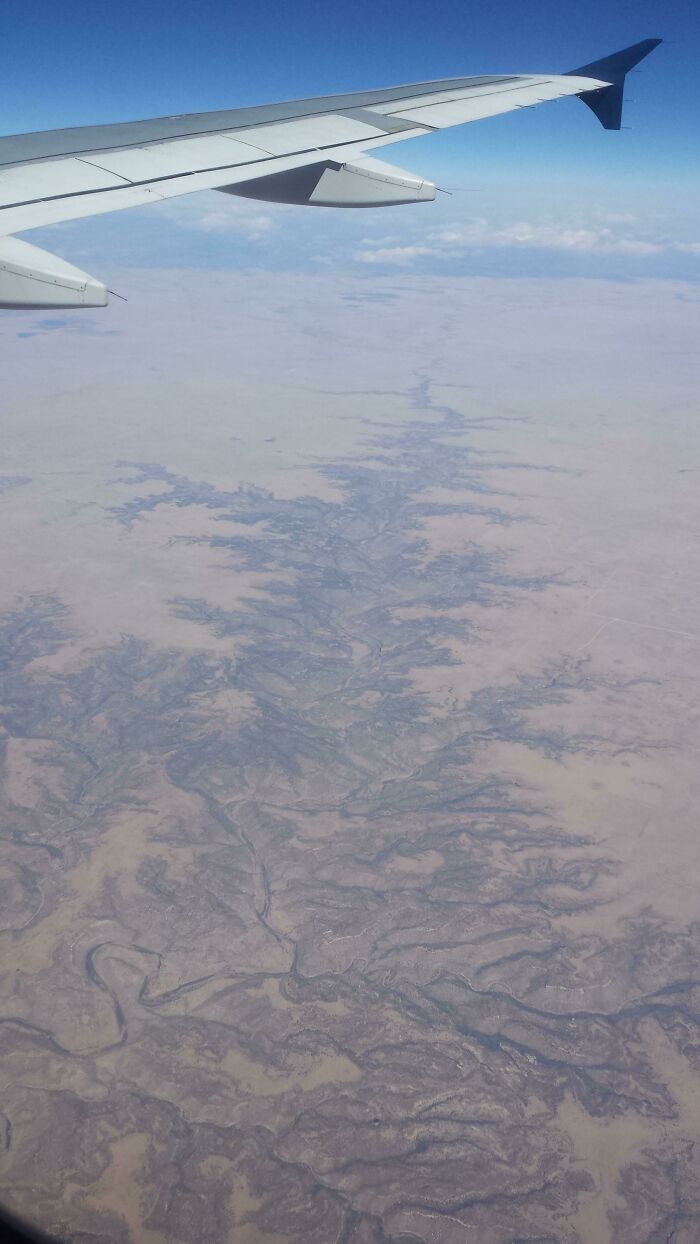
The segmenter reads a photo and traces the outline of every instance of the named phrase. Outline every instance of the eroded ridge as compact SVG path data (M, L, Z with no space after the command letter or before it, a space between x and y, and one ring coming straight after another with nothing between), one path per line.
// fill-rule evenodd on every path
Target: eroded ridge
M5 1073L2 1184L7 1201L54 1231L93 1241L431 1241L691 1244L700 1196L694 1150L700 1106L692 1075L698 1070L698 932L643 911L611 930L596 918L611 905L621 861L601 848L596 825L574 833L543 784L521 780L495 759L507 745L552 764L593 754L609 764L665 744L638 721L574 730L561 709L612 691L581 655L462 696L438 694L430 679L479 656L488 611L515 610L559 581L519 572L507 554L477 540L433 549L426 524L438 514L502 524L527 521L489 483L498 465L470 447L468 420L434 401L424 379L411 396L426 416L397 431L370 424L366 459L331 462L322 469L339 496L284 499L254 488L226 492L149 465L124 465L135 496L113 512L129 531L158 506L207 508L221 533L185 537L201 548L203 585L211 548L229 556L229 574L255 572L265 587L234 608L213 605L202 590L172 600L174 613L202 627L201 655L126 639L75 664L55 662L70 637L71 620L59 601L36 596L2 619L4 973L0 1035ZM230 653L205 650L209 634L230 642Z

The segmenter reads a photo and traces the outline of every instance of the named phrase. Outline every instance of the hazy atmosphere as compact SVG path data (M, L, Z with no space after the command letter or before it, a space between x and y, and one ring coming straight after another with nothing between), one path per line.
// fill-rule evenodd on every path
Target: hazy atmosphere
M567 68L646 36L669 35L635 81L629 131L607 135L576 99L389 148L389 158L453 190L432 204L356 214L236 201L215 192L26 235L105 279L126 300L99 311L0 313L2 578L0 584L0 1065L0 1202L66 1242L139 1244L697 1244L700 1209L700 912L698 905L700 482L700 235L688 48L698 19L680 3L662 29L657 5L541 5L508 6L509 22L451 3L425 21L412 5L394 38L395 7L301 7L297 26L264 3L254 13L175 11L165 46L152 46L166 6L139 15L74 4L61 31L33 4L38 54L31 82L5 88L4 132L226 106L481 70ZM86 68L69 86L52 63L73 30Z

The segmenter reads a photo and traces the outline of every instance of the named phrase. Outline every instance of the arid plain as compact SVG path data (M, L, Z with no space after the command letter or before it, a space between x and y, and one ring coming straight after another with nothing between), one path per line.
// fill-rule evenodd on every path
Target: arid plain
M61 1238L88 1244L410 1244L695 1244L700 1238L700 829L700 409L700 291L691 285L548 281L312 278L155 272L134 277L135 298L94 317L5 316L0 322L3 565L0 627L2 782L1 1201Z

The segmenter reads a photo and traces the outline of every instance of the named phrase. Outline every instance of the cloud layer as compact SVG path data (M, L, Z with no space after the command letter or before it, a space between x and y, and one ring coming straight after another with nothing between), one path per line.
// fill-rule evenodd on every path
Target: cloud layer
M400 208L374 214L324 211L211 195L183 199L169 206L168 215L180 226L201 236L215 235L254 250L248 254L248 263L264 253L274 266L282 261L282 266L388 268L418 268L422 273L493 256L492 262L506 265L519 256L530 256L530 268L546 276L552 265L594 265L597 256L603 263L636 264L642 276L650 261L671 261L674 277L684 256L692 271L700 251L700 241L680 236L670 222L650 211L641 216L625 210L609 211L592 203L578 208L573 203L561 204L556 216L543 208L542 217L508 219L501 202L495 199L474 219L465 218L468 206L455 199L441 198L431 218L425 211ZM366 226L391 221L392 231L369 232Z
M622 215L603 223L587 226L563 224L534 224L522 221L497 225L485 218L452 224L429 232L423 243L390 245L379 239L373 246L368 238L367 244L353 252L355 260L363 264L387 264L404 266L428 257L444 259L487 248L541 250L585 254L612 254L636 256L657 255L669 250L700 254L700 243L656 240L634 234L628 227L635 223L635 217Z
M206 267L211 270L336 271L381 275L398 270L428 275L548 277L577 276L594 278L700 280L700 217L695 200L678 190L672 199L668 185L655 197L652 188L567 185L560 188L556 199L542 194L537 185L520 182L490 186L481 193L475 212L475 198L445 195L429 206L388 208L377 212L338 211L261 202L209 192L173 200L161 206L74 222L43 231L37 241L90 270L109 255L117 267L169 268L174 265Z

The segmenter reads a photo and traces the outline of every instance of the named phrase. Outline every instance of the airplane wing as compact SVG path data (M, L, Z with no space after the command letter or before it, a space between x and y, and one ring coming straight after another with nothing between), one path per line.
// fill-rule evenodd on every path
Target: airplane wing
M562 75L494 75L453 79L249 108L0 137L0 308L105 306L109 294L103 284L67 263L11 235L68 220L143 205L206 189L273 201L340 207L370 207L432 200L436 192L433 184L378 160L371 153L395 142L570 95L581 97L607 129L620 129L625 74L661 42L651 38L604 59Z

